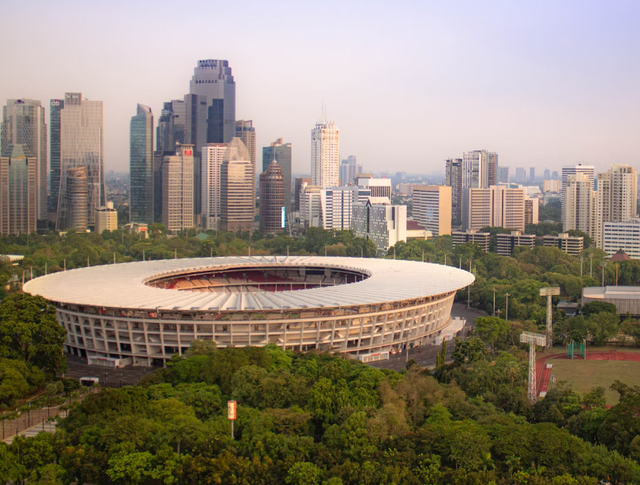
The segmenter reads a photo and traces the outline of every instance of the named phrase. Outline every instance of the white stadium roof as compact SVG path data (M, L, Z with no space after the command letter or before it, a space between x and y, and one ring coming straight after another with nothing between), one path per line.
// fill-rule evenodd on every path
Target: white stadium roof
M25 284L24 291L59 303L146 310L215 310L220 311L294 309L364 305L404 300L445 293L469 286L475 278L471 273L449 266L409 261L360 258L292 256L261 256L257 257L227 257L178 259L103 265L60 272L36 278ZM365 273L370 278L354 283L290 291L227 293L185 291L148 286L144 282L174 273L180 274L192 270L200 272L229 269L229 267L282 267L325 267Z

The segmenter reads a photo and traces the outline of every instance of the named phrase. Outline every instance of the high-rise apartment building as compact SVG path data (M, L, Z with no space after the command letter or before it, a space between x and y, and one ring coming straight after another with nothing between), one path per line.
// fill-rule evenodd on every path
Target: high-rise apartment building
M371 191L367 188L351 185L326 188L321 190L322 221L324 229L349 230L352 211L355 204L359 202L365 202L371 195Z
M283 207L285 206L284 195L284 175L282 169L276 160L273 160L268 167L260 176L260 214L259 229L262 234L275 234L280 232L284 229L286 222L283 212Z
M524 189L512 189L501 186L492 186L488 188L474 188L468 189L467 203L463 210L463 226L465 230L478 230L484 227L501 227L516 230L524 231L525 225L525 194Z
M462 222L463 191L462 178L462 159L447 159L445 167L445 185L452 188L451 200L452 202L452 225L459 226Z
M322 197L322 187L305 184L302 184L299 199L300 208L299 210L301 223L305 228L312 227L323 227L322 214L323 210Z
M544 180L543 183L543 192L556 192L556 193L560 192L560 186L561 188L560 181L558 180Z
M576 230L582 231L592 237L595 235L592 233L593 223L593 219L595 215L592 211L593 184L586 173L577 173L566 177L563 194L562 215L563 231Z
M522 184L526 184L527 182L526 168L517 167L516 170L515 178L517 183Z
M45 121L45 110L40 101L28 99L9 99L3 109L3 117L0 129L0 147L8 152L12 151L11 146L24 145L25 156L35 159L36 193L36 216L38 220L46 220L47 216L47 133Z
M492 185L496 185L496 179L498 171L498 157L497 153L491 152L484 150L476 150L468 152L464 152L462 160L462 189L473 188L484 188Z
M525 194L525 224L538 224L539 220L539 199L530 197Z
M262 160L262 171L266 172L272 161L276 160L281 168L283 174L284 192L284 205L287 218L292 208L292 143L283 143L283 139L279 138L267 147L263 147Z
M162 165L162 223L168 231L173 233L194 227L193 193L194 189L193 176L194 149L192 144L177 145L176 155L170 156L165 156Z
M609 222L624 222L637 216L637 172L634 168L627 165L616 165L611 166L608 172L597 174L597 181L596 224L596 247L603 248L604 243L604 223Z
M254 186L255 174L248 150L242 141L238 138L233 138L228 145L221 167L221 208L220 229L231 232L253 232L253 227L255 207L255 190Z
M106 196L104 178L103 155L104 139L103 116L103 102L84 99L82 93L65 93L64 105L59 113L59 122L53 123L51 127L52 151L52 160L59 155L53 151L59 149L60 183L58 195L56 226L57 230L62 230L73 227L79 228L76 224L69 221L71 212L66 205L70 200L75 199L67 194L67 183L72 182L76 191L80 190L77 184L81 183L82 177L78 177L77 173L70 177L66 173L72 169L82 167L86 169L86 182L87 204L85 208L88 226L95 226L95 209L106 204ZM75 218L80 222L84 218ZM80 210L78 206L73 211Z
M529 177L528 181L529 185L531 185L535 183L536 176L535 175L535 169L534 167L530 167L529 173Z
M221 143L211 143L202 148L202 182L201 197L202 195L201 207L202 211L201 222L203 228L208 229L219 230L220 226L221 210L221 167L229 144Z
M427 186L415 185L412 191L413 219L423 227L431 232L433 236L450 235L451 231L452 189L452 187L444 186Z
M561 193L563 193L569 176L579 174L585 174L588 178L591 183L591 188L594 189L595 187L594 183L595 177L595 170L594 166L591 166L579 164L578 165L562 167L561 188Z
M130 222L152 225L154 221L154 161L153 138L153 115L150 107L138 103L136 115L131 118L130 129L130 202L129 206L130 214Z
M339 186L339 169L340 165L339 150L340 133L333 121L319 121L311 133L311 174L312 184L323 188Z
M301 197L304 191L305 187L311 185L311 178L299 178L301 177L295 179L294 202L294 211L297 212L301 210Z
M32 156L30 151L25 143L3 145L0 155L0 235L21 234L29 234L37 229L37 216L39 207L38 194L38 173L39 165L36 157Z

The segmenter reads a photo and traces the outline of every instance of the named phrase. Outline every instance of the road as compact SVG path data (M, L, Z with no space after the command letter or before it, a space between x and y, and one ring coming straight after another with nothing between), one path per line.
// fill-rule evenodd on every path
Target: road
M430 345L409 349L409 359L413 358L419 366L426 367L435 366L437 354L441 349L441 345L436 346ZM461 333L465 336L472 327L474 319L479 317L486 316L486 313L476 310L471 310L467 309L465 304L454 303L452 310L452 316L466 319L466 324ZM406 351L401 354L392 355L389 359L370 363L371 366L378 368L383 368L400 371L406 368L406 360L407 362ZM454 340L447 342L447 356L449 361L455 345Z

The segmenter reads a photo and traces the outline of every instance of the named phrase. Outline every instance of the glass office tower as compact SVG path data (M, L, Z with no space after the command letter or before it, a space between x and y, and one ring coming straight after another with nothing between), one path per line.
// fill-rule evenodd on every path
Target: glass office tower
M153 155L153 117L151 108L138 103L137 108L137 114L131 118L130 131L130 221L152 225L154 221L154 188Z
M268 147L263 147L262 167L262 171L266 172L272 161L276 160L281 168L283 174L284 194L284 205L286 209L287 218L290 213L292 208L292 196L291 192L292 182L292 143L283 143L283 139L279 138Z
M63 230L74 227L69 216L72 212L68 206L72 201L81 201L85 199L68 197L67 190L67 184L71 181L76 193L80 190L77 184L82 183L75 175L67 174L70 169L82 167L86 168L86 207L73 207L73 213L77 214L81 210L86 211L88 227L95 226L96 208L106 205L106 196L104 180L103 155L103 102L86 100L81 93L65 93L64 106L61 110L59 131L60 143L60 188L58 198L56 229ZM74 220L82 220L74 215Z
M8 150L10 146L24 145L29 158L35 158L36 210L36 216L39 221L47 218L47 133L45 121L45 110L39 100L23 99L9 99L3 109L3 114L0 143L3 151Z

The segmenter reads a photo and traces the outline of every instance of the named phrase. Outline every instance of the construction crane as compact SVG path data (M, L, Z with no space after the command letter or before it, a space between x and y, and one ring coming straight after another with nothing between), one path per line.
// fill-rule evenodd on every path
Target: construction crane
M546 335L529 332L523 332L520 337L520 342L529 344L529 366L528 389L527 395L531 403L534 404L537 402L537 389L535 347L537 345L544 347L547 343L547 339Z

